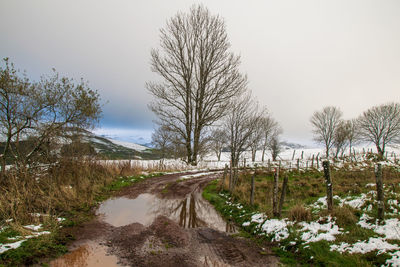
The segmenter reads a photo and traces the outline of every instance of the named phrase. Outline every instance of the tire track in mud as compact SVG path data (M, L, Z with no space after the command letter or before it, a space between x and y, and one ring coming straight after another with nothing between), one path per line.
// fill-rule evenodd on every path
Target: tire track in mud
M96 222L102 227L100 231L95 231L96 221L85 225L80 230L79 235L86 238L79 240L80 244L94 243L103 244L102 252L105 244L107 253L119 260L112 266L253 266L278 266L278 259L266 248L262 248L250 241L242 238L234 237L230 234L223 231L230 228L220 224L225 223L219 216L211 205L201 197L202 190L206 184L217 177L218 173L208 173L203 176L181 180L182 176L195 173L175 173L149 179L124 189L117 194L117 198L136 200L143 194L153 194L160 210L156 209L153 221L148 226L135 222L130 222L125 225L118 227L106 224L101 219ZM81 266L86 265L81 262L75 265L68 266ZM64 266L59 264L54 266Z

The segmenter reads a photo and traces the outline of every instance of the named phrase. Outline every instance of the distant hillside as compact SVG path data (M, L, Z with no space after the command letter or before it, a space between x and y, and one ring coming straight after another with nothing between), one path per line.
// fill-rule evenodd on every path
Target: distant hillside
M89 132L85 132L82 140L88 142L92 146L93 146L97 154L106 158L111 159L157 159L159 158L157 154L154 149L141 145L129 142L125 142L111 139L99 136Z

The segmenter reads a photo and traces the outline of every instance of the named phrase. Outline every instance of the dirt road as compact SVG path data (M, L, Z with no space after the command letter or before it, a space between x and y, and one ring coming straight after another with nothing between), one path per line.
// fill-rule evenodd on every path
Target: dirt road
M52 262L50 266L221 266L278 266L278 259L265 247L260 247L245 239L231 236L236 231L234 226L224 221L209 203L202 198L201 193L203 187L210 181L220 174L214 173L195 174L195 177L187 177L188 173L184 174L180 173L149 179L122 190L117 197L105 201L99 208L97 212L99 218L77 229L76 235L78 239L70 248L72 252Z

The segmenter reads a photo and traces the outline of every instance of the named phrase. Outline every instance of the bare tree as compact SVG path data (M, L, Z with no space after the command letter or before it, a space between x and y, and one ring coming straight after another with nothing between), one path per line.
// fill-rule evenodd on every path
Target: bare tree
M228 114L225 118L224 123L224 128L228 136L229 144L229 150L230 150L232 166L238 166L240 155L247 149L249 145L248 141L252 133L256 128L261 117L260 113L257 106L254 101L251 97L250 93L243 96L235 98L231 103L230 109Z
M316 141L325 145L326 157L329 157L330 150L333 146L334 138L335 131L341 121L342 113L337 107L330 106L326 107L321 111L314 112L314 113L310 120L314 128L313 132L314 132L315 137L314 137Z
M93 126L100 116L101 110L99 102L100 98L97 92L89 88L87 84L83 80L76 84L73 80L66 77L62 77L56 72L49 76L43 76L39 82L31 82L24 75L15 70L14 66L5 59L5 67L0 69L0 120L1 134L6 140L3 151L2 170L4 172L7 158L10 158L20 166L26 166L26 164L30 164L42 153L44 148L61 135L67 128L70 130L81 128L87 128Z
M378 153L380 159L383 159L386 147L389 144L396 142L400 135L400 103L389 103L378 106L375 106L371 108L364 112L358 119L359 126L360 132L360 137L362 140L374 143L377 149Z
M349 138L350 131L349 127L350 125L345 121L341 121L338 125L335 130L334 135L333 145L335 153L335 158L338 158L339 154L343 155L344 152L347 147Z
M210 147L215 153L217 157L218 161L220 161L221 156L224 146L226 146L227 142L227 135L223 129L217 128L211 132L210 139Z
M269 148L272 156L272 160L275 161L276 161L278 156L282 150L282 146L280 142L279 134L276 134L271 137L271 140L269 144Z
M249 138L249 146L251 151L252 161L253 162L255 162L256 154L257 150L261 147L262 143L262 138L265 133L264 132L263 125L263 121L260 119L259 119L255 121L258 124L254 129ZM256 116L259 116L257 113Z
M157 148L160 152L161 159L167 157L168 153L172 152L174 137L173 133L172 133L168 127L164 125L161 125L153 132L152 137L152 143L156 149Z
M348 130L348 136L347 134L349 149L349 153L350 159L352 156L352 147L358 143L360 138L359 134L358 123L357 119L350 119L352 120L348 120L345 122Z
M157 83L151 82L147 84L148 90L155 98L150 107L162 122L179 134L185 143L187 162L191 164L196 164L204 129L223 117L226 113L229 101L234 96L240 94L247 82L247 78L239 72L240 58L229 51L230 45L227 35L224 21L218 16L212 15L205 7L196 5L191 8L189 13L179 13L169 20L165 28L160 30L161 50L155 49L151 51L151 61L152 71L160 75L163 81Z
M270 142L274 132L276 132L279 127L279 124L269 114L264 114L261 119L261 127L263 132L262 141L262 161L264 161L266 151Z

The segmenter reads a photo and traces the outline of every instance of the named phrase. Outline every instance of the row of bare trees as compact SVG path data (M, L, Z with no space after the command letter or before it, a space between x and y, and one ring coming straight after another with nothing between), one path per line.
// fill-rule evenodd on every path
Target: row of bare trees
M239 71L240 58L229 51L230 45L227 35L224 20L218 16L210 14L207 8L200 5L194 5L188 13L179 13L167 21L166 27L160 30L160 49L153 49L151 55L151 69L161 77L160 81L147 83L147 90L155 97L149 108L158 116L158 127L152 137L153 143L160 151L162 157L169 156L184 157L187 163L195 165L202 154L210 150L214 150L219 160L223 149L230 150L232 166L237 166L242 152L250 148L252 152L252 158L254 162L257 149L263 148L263 160L266 149L273 149L274 159L278 155L280 146L279 138L280 128L265 109L261 109L251 95L247 87L247 77Z
M313 126L315 139L318 142L324 144L327 158L331 155L331 150L336 158L340 155L343 155L347 147L349 147L349 154L351 158L351 147L358 142L369 142L374 144L377 149L379 159L383 159L385 151L387 145L392 144L400 143L400 103L389 103L373 107L362 113L358 118L350 120L342 120L342 113L339 108L330 106L314 113L310 120Z

